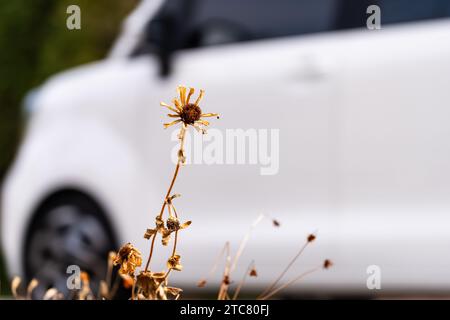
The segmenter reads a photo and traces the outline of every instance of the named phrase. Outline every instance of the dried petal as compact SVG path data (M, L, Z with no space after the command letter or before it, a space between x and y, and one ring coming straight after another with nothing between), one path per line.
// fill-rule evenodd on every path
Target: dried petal
M170 269L172 269L178 271L182 271L183 267L180 263L180 255L172 255L174 256L170 257L167 263L167 267Z
M146 239L149 239L158 232L157 231L156 229L147 229L144 235L145 240Z
M181 225L180 228L180 229L184 229L191 225L192 221L187 221Z
M155 219L156 229L158 229L158 232L159 230L164 228L164 223L163 219L159 216L158 215Z
M189 104L191 96L192 96L195 90L194 88L190 88L189 91L186 101L186 104Z
M162 233L162 245L167 246L170 240L170 236L171 232L169 230L165 229L164 230Z
M199 104L202 99L204 95L204 90L202 89L200 89L200 92L198 97L194 104L196 105L200 105Z

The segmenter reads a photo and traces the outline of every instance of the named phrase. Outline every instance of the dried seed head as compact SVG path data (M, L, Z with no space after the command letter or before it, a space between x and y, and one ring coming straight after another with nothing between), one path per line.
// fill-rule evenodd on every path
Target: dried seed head
M311 235L308 235L307 240L309 242L311 242L315 240L316 238L317 237L313 234L309 234Z
M249 276L252 277L257 277L257 275L258 275L256 270L254 266L250 271Z
M228 275L225 275L222 282L224 283L222 284L229 285L231 283L230 279Z
M331 261L328 259L326 259L323 264L323 268L325 269L329 269L333 264L332 261Z
M274 226L277 227L281 226L280 225L280 224L277 220L273 219L272 221Z
M179 220L175 217L172 216L168 218L166 222L167 229L171 232L174 232L180 229L180 224Z
M186 104L188 105L183 106L182 110L180 113L180 117L183 122L187 125L191 125L195 123L196 121L200 120L202 115L202 111L198 105L192 103Z

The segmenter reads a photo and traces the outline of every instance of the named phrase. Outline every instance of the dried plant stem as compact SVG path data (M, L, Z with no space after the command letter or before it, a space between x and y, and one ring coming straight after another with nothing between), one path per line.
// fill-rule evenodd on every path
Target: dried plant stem
M294 257L289 263L286 267L277 278L273 281L271 285L264 290L258 297L258 298L262 297L272 290L279 282L287 272L301 255L304 251L310 242L311 241L306 241L305 243Z
M242 240L239 246L238 250L234 256L232 264L230 266L231 258L228 253L227 260L227 265L224 272L224 280L223 280L219 291L219 295L218 299L221 300L225 299L228 295L228 290L231 279L230 277L232 272L235 270L237 263L244 250L246 246L252 231L263 219L265 215L261 214L255 220L252 224Z
M176 252L177 243L178 239L178 230L176 230L175 233L173 248L172 252L172 256L174 256ZM171 213L171 207L173 210L174 214L177 219L178 217L178 215L176 210L173 204L170 204L168 207L170 215Z
M259 300L266 300L268 299L280 291L286 288L296 282L302 279L306 276L315 272L323 268L321 267L323 266L319 266L312 269L301 274L287 283L281 286L264 296L260 298L256 298Z
M162 218L165 209L167 204L167 200L169 197L171 193L179 172L179 170L182 164L183 159L179 156L178 159L172 179L165 197L158 217ZM148 271L153 254L156 237L156 232L152 237L149 256L147 262L146 261L145 271ZM179 153L183 152L184 141L186 129L183 126L180 131L179 140L180 138L180 146ZM174 248L175 250L175 245Z
M207 283L207 282L217 269L218 266L225 252L228 251L229 253L229 242L226 242L224 246L220 252L215 259L213 264L211 268L205 277L199 281L199 285L197 286L202 286Z
M136 300L135 298L136 282L137 281L133 281L132 290L131 289L132 293L131 291L132 297L131 295L131 300Z
M252 260L248 266L246 270L242 279L238 285L236 289L232 299L235 300L236 300L245 282L247 277L250 272L250 271L254 266L254 261Z
M227 293L229 287L230 281L230 269L231 259L229 243L227 243L227 247L226 264L224 269L223 278L219 291L218 298L218 300L225 300L228 294Z
M230 272L234 271L236 267L237 263L245 248L250 236L253 229L261 222L265 215L261 214L255 220L252 224L242 240L239 247L237 252L233 260L233 264L232 264Z

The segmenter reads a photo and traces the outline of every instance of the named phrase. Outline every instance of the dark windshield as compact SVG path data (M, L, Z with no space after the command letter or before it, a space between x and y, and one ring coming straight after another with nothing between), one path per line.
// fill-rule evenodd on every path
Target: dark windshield
M444 0L267 0L167 0L153 19L149 22L144 39L134 53L139 53L158 50L173 51L186 48L193 48L245 41L257 40L338 30L365 27L368 14L366 13L367 7L374 4L379 6L381 10L381 25L441 18L450 16L450 0Z

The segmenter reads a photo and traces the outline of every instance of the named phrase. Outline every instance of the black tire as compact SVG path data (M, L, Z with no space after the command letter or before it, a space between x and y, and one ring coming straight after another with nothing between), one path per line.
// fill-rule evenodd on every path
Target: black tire
M25 276L27 281L35 278L39 281L39 285L33 292L33 298L41 299L48 288L52 287L63 293L68 300L75 294L67 286L67 280L70 275L66 272L69 265L76 265L90 275L90 286L96 294L100 280L105 280L107 265L107 259L109 251L117 249L116 241L111 227L102 208L90 197L80 192L67 190L53 195L43 202L38 208L29 226L26 236L25 247L23 252Z

